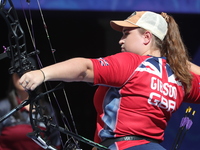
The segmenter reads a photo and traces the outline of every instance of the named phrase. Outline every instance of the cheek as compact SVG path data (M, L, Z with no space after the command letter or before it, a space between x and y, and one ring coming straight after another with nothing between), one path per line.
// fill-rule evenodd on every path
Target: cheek
M139 47L140 47L138 42L140 41L132 40L133 39L126 41L126 43L125 47L128 52L132 52L138 54L139 50L140 51Z
M127 38L125 42L125 46L126 48L131 49L135 47L134 44L135 46L135 41L133 39L129 38Z

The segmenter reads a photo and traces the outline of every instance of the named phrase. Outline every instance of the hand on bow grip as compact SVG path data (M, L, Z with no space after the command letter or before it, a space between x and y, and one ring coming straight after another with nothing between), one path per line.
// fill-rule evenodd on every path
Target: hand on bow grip
M33 70L35 71L30 71L26 73L23 75L22 76L19 81L23 88L27 89L25 90L30 90L32 91L41 84L45 81L45 75L43 71L41 70Z

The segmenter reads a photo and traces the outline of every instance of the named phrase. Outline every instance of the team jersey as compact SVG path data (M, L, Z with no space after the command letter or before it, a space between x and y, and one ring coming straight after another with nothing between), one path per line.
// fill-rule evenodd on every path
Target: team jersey
M165 57L141 56L133 53L123 52L108 57L95 59L91 59L94 67L94 84L99 86L94 96L94 104L97 111L97 127L94 140L98 143L107 138L118 137L129 135L138 135L147 137L162 141L167 123L171 116L180 106L183 101L194 103L200 103L199 80L199 76L193 74L194 78L193 83L192 92L186 95L183 84L178 80L167 62ZM118 149L123 149L135 145L148 143L148 141L142 140L137 141L124 141L118 142ZM126 145L126 147L122 146Z

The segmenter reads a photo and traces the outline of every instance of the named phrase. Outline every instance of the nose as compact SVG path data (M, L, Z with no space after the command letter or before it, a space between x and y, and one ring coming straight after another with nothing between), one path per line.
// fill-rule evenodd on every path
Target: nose
M123 37L119 40L119 44L122 45L124 42L124 38Z

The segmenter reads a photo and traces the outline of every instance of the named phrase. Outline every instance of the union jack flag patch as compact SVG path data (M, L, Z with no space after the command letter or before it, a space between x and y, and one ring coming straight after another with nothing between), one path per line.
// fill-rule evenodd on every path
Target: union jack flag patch
M109 64L106 60L102 58L101 58L96 59L100 62L101 66L108 66Z

